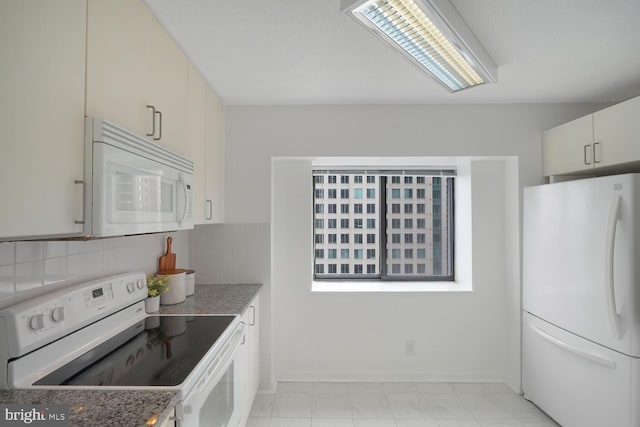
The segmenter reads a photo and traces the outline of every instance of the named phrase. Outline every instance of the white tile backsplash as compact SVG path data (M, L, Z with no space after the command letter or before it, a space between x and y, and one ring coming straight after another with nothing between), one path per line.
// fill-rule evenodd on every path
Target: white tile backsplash
M86 242L84 241L69 241L68 244L68 254L71 255L77 254L86 253Z
M97 252L88 252L86 255L86 270L95 273L104 273L104 251L101 250Z
M4 242L0 244L0 265L11 265L15 263L15 242Z
M67 259L67 264L68 278L73 278L87 274L87 261L86 263L87 256L86 252L81 254L69 255Z
M270 275L270 223L257 223L255 224L218 224L198 226L190 233L191 257L192 266L196 271L196 283L201 284L224 283L266 283Z
M103 240L92 240L94 241L89 241L85 242L85 249L87 253L92 252L103 251L104 249L104 244Z
M0 243L0 298L10 303L13 296L22 292L86 275L109 274L137 270L150 274L157 272L158 258L166 249L166 236L173 236L173 252L177 254L177 268L190 268L188 231L154 234L82 241L54 241L6 242Z
M44 243L44 258L63 257L67 255L67 242L61 241L48 241Z
M15 288L17 293L29 290L43 286L43 260L29 262L16 264L16 279Z
M43 282L45 286L61 282L67 279L67 261L66 257L60 257L56 258L44 259L44 273Z
M40 260L43 258L43 242L35 241L31 241L27 242L16 242L16 263Z
M13 295L14 291L15 277L15 265L7 265L5 266L0 266L0 297L3 297Z

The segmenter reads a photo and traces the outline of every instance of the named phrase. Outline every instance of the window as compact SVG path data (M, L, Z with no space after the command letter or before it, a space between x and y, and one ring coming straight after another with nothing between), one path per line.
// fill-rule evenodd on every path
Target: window
M378 280L453 280L453 171L436 171L441 176L432 176L433 172L401 171L395 175L382 171L370 171L355 173L347 171L334 172L314 171L313 183L314 203L314 279L321 280L363 278ZM334 234L338 226L342 233ZM341 203L334 202L338 197Z

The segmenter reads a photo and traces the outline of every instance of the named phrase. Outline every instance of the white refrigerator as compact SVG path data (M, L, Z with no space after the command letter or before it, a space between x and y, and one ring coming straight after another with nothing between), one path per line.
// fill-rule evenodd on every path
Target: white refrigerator
M525 396L564 427L640 427L640 174L628 174L578 180L532 187L524 189L523 288L523 388Z

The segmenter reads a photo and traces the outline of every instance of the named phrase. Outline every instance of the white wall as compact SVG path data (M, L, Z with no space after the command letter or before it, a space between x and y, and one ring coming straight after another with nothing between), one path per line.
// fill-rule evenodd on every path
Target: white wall
M261 376L261 384L270 385L272 381L271 372L271 350L272 346L270 308L271 304L270 281L270 224L216 224L196 226L189 234L189 239L192 268L196 271L196 284L254 284L259 283L263 285L260 294L260 305L268 309L260 309L260 318Z
M273 364L280 373L299 377L341 372L342 363L361 363L360 372L397 371L457 373L467 380L501 373L516 388L520 379L520 210L521 187L542 182L542 160L541 131L596 110L600 105L472 105L336 106L226 107L225 184L225 220L230 223L270 223L272 218L272 187L293 190L299 185L308 189L309 182L279 181L271 169L272 157L351 156L512 156L518 160L505 160L504 169L506 176L518 176L500 184L506 208L503 217L505 226L500 236L484 236L489 241L494 237L502 239L502 256L489 261L503 276L499 285L478 281L479 292L458 296L455 300L444 294L426 294L420 297L426 304L416 304L412 294L390 296L386 294L335 294L309 295L309 264L291 264L292 272L283 279L275 267L281 254L277 250L263 256L272 258L271 280L272 307L266 307L263 314L273 321L272 331L263 331L273 337ZM494 354L494 348L500 349L502 369L492 360L469 360L469 356L449 353L451 348L428 347L420 360L406 361L403 351L397 352L398 344L408 338L404 332L406 325L420 325L412 334L435 327L424 323L424 307L430 307L430 316L446 318L453 311L462 316L451 321L449 331L462 333L448 337L454 347L473 350L484 358ZM288 233L287 224L277 225L278 217L274 219L270 246L276 249ZM501 313L470 325L464 313L477 313L475 306L480 300L485 311ZM329 358L305 360L304 346L310 342L313 335L315 347ZM476 341L472 332L492 327L503 322L489 341ZM367 361L371 350L382 344L390 346L385 356L369 366ZM474 242L474 268L482 269L483 247ZM333 310L337 310L340 330L336 336L336 327L326 329L325 319L333 317ZM429 362L449 358L448 367ZM355 342L350 339L356 332L365 338ZM355 319L349 314L353 308L359 312ZM304 278L297 286L291 285L300 278ZM263 382L262 389L271 386Z
M472 270L455 273L472 279L474 292L348 293L310 293L312 254L312 200L309 196L311 171L311 161L282 159L273 162L273 219L272 226L274 339L276 377L286 380L362 380L408 381L425 380L448 381L503 381L505 377L507 322L507 308L504 260L505 254L505 195L503 182L507 182L505 160L473 160L470 165L470 177L463 177L470 189L470 201L465 207L472 210L471 220L472 240L471 251L463 251L456 260L458 266L465 264ZM414 340L415 356L405 356L405 340ZM474 253L473 260L460 258L468 257Z

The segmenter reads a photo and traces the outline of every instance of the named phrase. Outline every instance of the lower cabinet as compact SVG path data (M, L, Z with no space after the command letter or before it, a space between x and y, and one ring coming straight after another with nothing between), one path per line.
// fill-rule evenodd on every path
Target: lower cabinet
M175 413L175 409L176 408L172 409L170 413L158 427L176 427L176 424L174 419Z
M250 412L253 401L258 388L260 377L260 362L259 358L260 354L259 331L259 296L256 297L243 314L242 319L246 326L243 344L240 349L240 353L238 359L242 365L240 383L242 389L240 395L241 421L240 426L245 425Z

